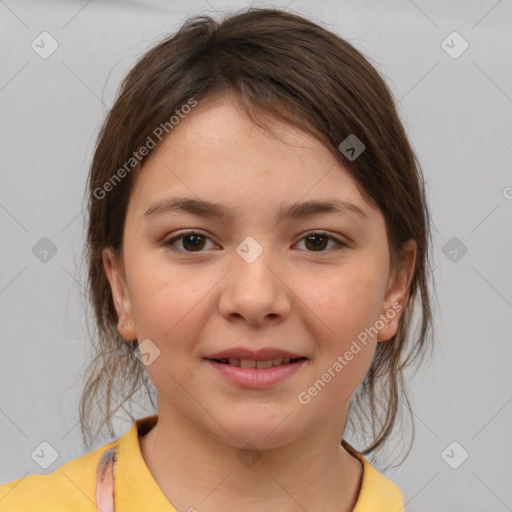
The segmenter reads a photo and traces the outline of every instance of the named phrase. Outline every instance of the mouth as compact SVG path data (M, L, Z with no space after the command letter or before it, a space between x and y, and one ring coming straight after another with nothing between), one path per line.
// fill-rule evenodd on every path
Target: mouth
M223 358L217 359L205 358L205 362L222 378L239 387L250 389L262 389L274 386L300 372L306 367L308 360L306 357L293 358L285 358L277 357L272 359L262 360L234 358Z
M291 379L293 375L302 373L308 365L310 359L297 353L275 347L266 347L256 350L246 347L240 346L214 353L210 353L207 357L203 357L206 363L222 378L240 387L254 389L271 387L285 380Z
M218 363L235 367L259 369L269 369L275 367L292 364L308 359L304 357L291 358L287 357L278 357L270 359L261 360L251 359L246 359L230 357L231 358L221 358L217 359L213 358L205 358L211 361Z

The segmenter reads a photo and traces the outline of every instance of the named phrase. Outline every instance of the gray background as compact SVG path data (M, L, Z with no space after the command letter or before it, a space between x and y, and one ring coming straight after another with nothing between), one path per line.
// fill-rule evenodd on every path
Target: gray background
M423 368L410 383L416 428L415 444L402 466L384 472L403 490L407 511L512 511L512 443L511 439L512 395L510 364L512 351L511 220L512 205L511 142L512 72L511 1L340 1L252 3L256 6L286 6L324 24L363 51L383 73L399 103L402 117L425 173L435 228L434 263L439 305L436 311L437 348L431 366ZM82 198L96 135L123 76L160 35L177 30L188 16L248 6L250 2L114 1L43 1L0 0L0 40L1 170L0 207L1 257L0 276L0 322L2 333L0 368L0 483L34 473L48 473L84 452L77 420L82 371L88 355L79 261L84 240ZM48 31L60 46L51 56L43 60L30 46L42 31ZM55 462L45 470L36 464L30 454L45 440L59 453ZM441 46L451 32L458 31L470 46L454 59ZM58 248L44 263L31 250L45 236ZM461 40L447 39L452 53L462 49ZM120 419L117 432L122 435L132 423ZM153 412L141 404L138 417ZM464 450L470 455L462 464Z

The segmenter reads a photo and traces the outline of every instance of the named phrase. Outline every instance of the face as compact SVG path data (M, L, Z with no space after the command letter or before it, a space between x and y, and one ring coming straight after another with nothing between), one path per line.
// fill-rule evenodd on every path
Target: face
M252 124L228 98L222 98L197 106L153 152L136 178L126 215L122 260L124 267L105 249L104 262L120 321L119 332L125 339L137 339L142 352L148 352L146 369L159 394L159 415L167 413L235 447L249 442L263 449L296 439L326 425L343 426L350 398L367 373L378 342L384 343L394 335L400 315L407 303L409 281L404 274L391 272L384 216L364 201L351 177L320 142L290 126L274 122L281 141ZM235 348L255 352L265 348L285 351L306 359L281 365L280 369L244 369L211 361L210 356ZM279 216L289 205L307 202L349 202L342 211L323 211L301 216ZM229 215L222 217L165 206L165 202L178 198L217 203ZM412 271L415 255L414 243L404 246L403 263ZM264 382L263 371L274 376ZM258 358L269 360L270 352Z

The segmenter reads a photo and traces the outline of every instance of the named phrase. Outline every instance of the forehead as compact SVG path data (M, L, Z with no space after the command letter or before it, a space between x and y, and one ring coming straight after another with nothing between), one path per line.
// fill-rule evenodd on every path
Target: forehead
M320 141L296 128L273 119L271 128L278 134L278 138L252 123L237 104L230 99L224 97L214 99L197 106L178 123L146 160L142 169L136 174L133 195L134 205L140 213L158 200L162 201L169 196L185 196L201 200L223 204L234 215L241 215L244 209L251 208L253 212L268 209L286 204L308 201L331 199L349 202L367 212L371 207L363 199L355 182L340 163Z

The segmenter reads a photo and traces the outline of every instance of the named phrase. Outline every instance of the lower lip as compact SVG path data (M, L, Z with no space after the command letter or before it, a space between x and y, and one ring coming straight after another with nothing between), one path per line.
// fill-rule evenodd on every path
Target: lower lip
M230 381L243 387L252 388L263 388L271 386L281 381L297 372L307 361L307 359L303 359L296 362L281 365L267 369L249 368L244 368L218 362L211 360L207 360L208 363Z

